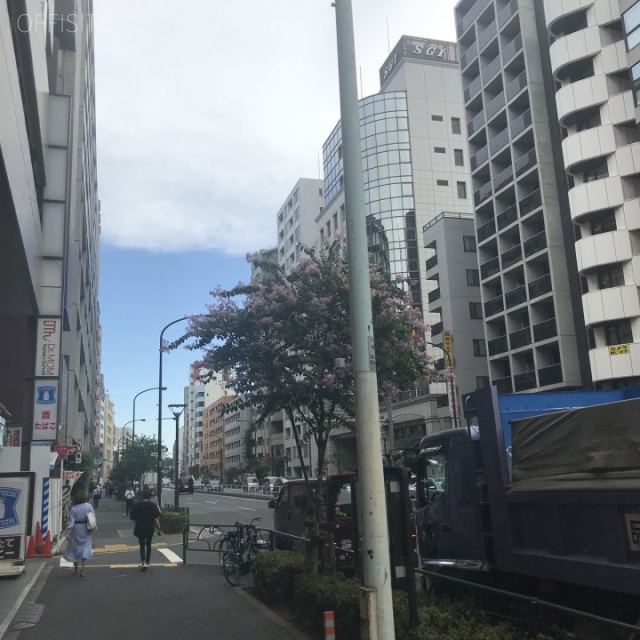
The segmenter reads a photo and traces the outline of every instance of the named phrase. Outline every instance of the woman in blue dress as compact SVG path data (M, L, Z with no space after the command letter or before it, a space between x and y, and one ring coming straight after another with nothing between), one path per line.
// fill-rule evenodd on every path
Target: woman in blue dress
M63 555L64 559L74 564L73 574L78 574L78 563L80 563L80 578L85 576L84 569L85 571L86 560L92 557L92 533L87 526L88 513L93 512L93 508L87 501L87 494L83 491L78 491L73 498L74 505L70 511L67 529L68 535L68 543Z

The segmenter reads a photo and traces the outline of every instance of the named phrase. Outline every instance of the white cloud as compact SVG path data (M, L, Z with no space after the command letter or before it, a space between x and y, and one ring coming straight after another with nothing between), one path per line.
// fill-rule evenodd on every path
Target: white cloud
M166 0L96 0L96 78L99 190L102 206L102 240L119 246L164 251L215 249L238 255L275 244L275 213L298 177L319 177L318 164L322 144L339 119L339 105L334 11L329 0L236 0L229 2L194 0L177 3ZM454 40L453 0L353 0L357 60L365 96L379 90L378 69L401 34Z

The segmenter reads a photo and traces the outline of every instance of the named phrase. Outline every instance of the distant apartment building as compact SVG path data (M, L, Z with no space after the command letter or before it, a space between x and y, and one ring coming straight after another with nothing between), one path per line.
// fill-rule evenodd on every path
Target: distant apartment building
M627 0L596 0L568 3L545 0L544 9L538 16L542 42L551 44L544 52L550 71L545 78L547 91L555 98L555 120L553 129L561 132L561 155L568 189L569 215L575 231L575 252L581 287L574 288L580 292L588 338L590 371L594 385L600 389L640 384L640 245L640 133L637 126L638 98L636 91L640 70L640 4Z
M81 443L84 450L98 452L101 395L98 391L100 341L98 295L100 211L97 189L92 1L59 0L49 11L49 20L42 20L45 3L7 2L0 4L0 103L2 107L2 125L0 129L0 200L3 204L0 219L0 401L9 411L8 425L21 428L21 443L10 462L8 450L3 453L3 469L31 469L35 459L48 454L46 448L34 445ZM44 472L48 473L48 460L44 460Z
M547 91L550 77L543 59L549 43L540 37L539 24L542 3L532 0L461 0L455 10L471 170L478 257L490 380L503 393L590 385L579 275L577 268L557 123L553 118L553 96ZM571 6L595 4L585 1Z
M101 475L103 480L107 480L114 465L114 455L116 448L116 435L115 412L114 405L107 392L105 394L104 399L102 443L101 452Z
M324 206L323 181L319 179L300 178L294 186L277 213L277 232L278 236L277 249L277 257L278 265L286 269L290 269L300 257L302 246L311 246L315 244L317 236L314 220L322 211Z
M209 477L223 481L224 467L224 447L225 411L226 405L233 401L236 396L225 395L205 406L204 421L203 451L201 458L201 467Z

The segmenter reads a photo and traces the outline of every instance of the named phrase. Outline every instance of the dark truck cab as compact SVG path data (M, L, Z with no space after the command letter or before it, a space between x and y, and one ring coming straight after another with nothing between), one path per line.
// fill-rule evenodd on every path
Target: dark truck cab
M444 568L496 572L640 595L640 398L640 390L557 392L499 395L494 387L473 393L478 426L434 433L421 439L415 465L418 539L421 565L426 569Z

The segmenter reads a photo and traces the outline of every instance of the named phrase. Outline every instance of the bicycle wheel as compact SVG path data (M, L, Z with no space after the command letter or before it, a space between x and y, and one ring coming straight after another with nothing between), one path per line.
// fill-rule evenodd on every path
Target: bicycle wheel
M231 586L237 586L240 584L242 577L241 563L238 555L234 553L224 553L222 564L224 574L227 581Z
M220 566L223 566L223 558L225 554L237 552L237 538L233 537L225 536L218 541L214 550L218 552L218 557Z

